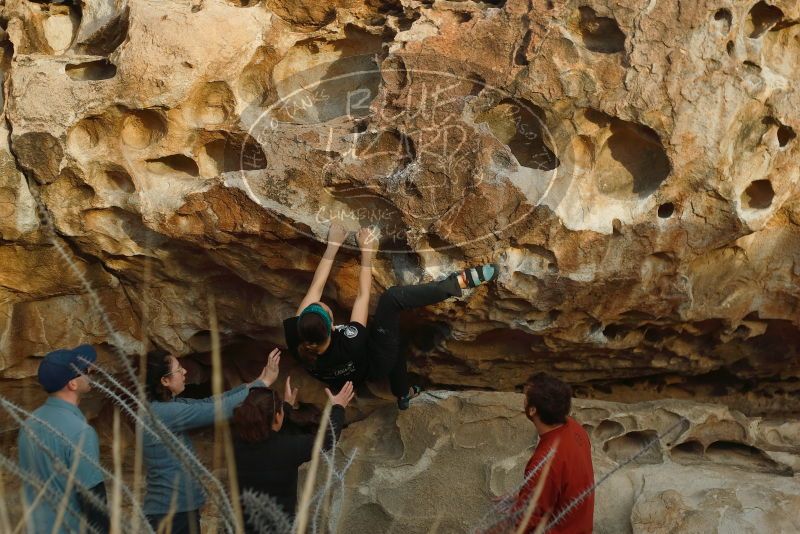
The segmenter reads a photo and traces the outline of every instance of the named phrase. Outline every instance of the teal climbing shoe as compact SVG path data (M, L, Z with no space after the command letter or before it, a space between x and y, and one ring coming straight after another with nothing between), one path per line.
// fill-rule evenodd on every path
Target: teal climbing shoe
M499 265L492 263L469 268L464 271L464 275L469 288L474 288L478 286L495 280L499 273Z

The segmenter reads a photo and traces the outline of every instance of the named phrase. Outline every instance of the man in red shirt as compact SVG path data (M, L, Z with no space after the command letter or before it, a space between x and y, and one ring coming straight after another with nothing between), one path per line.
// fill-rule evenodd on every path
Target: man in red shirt
M593 527L594 491L586 492L594 483L594 478L589 437L581 425L569 416L572 393L570 386L545 373L538 373L529 378L524 388L525 400L525 413L535 426L539 435L539 442L525 469L525 483L520 490L512 511L517 516L516 524L523 520L533 494L550 455L552 459L542 490L526 528L525 533L533 533L544 518L549 524L558 517L562 518L545 531L551 534L578 534L591 533Z

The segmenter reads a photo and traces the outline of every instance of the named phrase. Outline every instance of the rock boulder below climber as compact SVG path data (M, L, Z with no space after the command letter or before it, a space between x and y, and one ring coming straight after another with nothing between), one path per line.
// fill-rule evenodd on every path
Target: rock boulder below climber
M573 415L591 435L596 480L600 480L670 426L675 429L634 461L618 470L599 486L596 494L595 531L599 533L735 532L796 533L800 519L800 425L747 417L718 405L679 401L663 401L632 404L574 400ZM340 442L339 459L356 455L343 486L332 493L332 506L341 532L388 532L392 527L407 532L466 532L502 519L502 515L492 513L492 499L516 490L536 440L535 429L522 412L522 394L430 391L426 393L402 413L390 405L347 427Z

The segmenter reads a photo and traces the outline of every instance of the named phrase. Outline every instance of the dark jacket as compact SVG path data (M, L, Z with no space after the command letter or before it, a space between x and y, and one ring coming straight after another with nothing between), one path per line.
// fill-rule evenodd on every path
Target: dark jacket
M284 402L284 429L271 435L263 441L255 443L245 442L238 438L233 439L237 468L238 482L241 494L248 490L269 495L276 501L291 521L294 517L297 500L298 467L310 460L313 450L315 434L309 433L293 434L285 427L292 411L291 406ZM334 404L331 413L332 432L329 426L322 450L329 450L340 436L344 421L344 407ZM256 532L248 522L248 510L243 506L247 532Z

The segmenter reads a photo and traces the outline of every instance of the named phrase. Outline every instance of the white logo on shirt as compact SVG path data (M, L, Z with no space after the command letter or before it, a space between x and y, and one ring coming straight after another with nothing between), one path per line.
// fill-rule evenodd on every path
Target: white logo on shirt
M356 327L352 326L347 326L347 327L343 329L343 335L348 338L353 338L357 336L358 335L358 331Z

